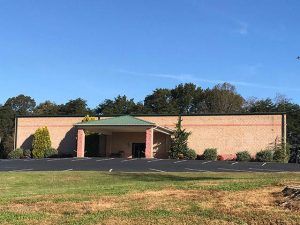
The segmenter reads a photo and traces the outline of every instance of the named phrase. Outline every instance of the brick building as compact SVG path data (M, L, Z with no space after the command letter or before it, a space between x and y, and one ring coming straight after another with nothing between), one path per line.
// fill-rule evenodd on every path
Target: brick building
M52 147L57 148L60 154L71 154L78 157L84 157L85 153L93 149L93 156L109 157L114 156L118 156L128 158L136 157L157 158L167 158L167 152L171 144L171 137L178 119L178 115L137 115L133 116L97 116L94 121L82 122L83 116L24 116L16 118L15 148L31 149L33 135L36 129L47 126L51 135ZM237 151L241 151L248 150L253 156L258 151L268 148L277 142L286 141L286 115L283 113L262 113L258 114L215 114L183 115L182 127L191 132L189 140L189 147L195 150L197 154L202 154L206 148L218 148L218 154L228 158L232 157ZM89 140L92 135L94 140Z

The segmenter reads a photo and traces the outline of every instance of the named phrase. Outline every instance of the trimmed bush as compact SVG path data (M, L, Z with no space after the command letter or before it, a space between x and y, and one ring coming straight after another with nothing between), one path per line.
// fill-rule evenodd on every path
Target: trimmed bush
M57 150L53 148L48 148L50 149L46 149L44 153L44 157L47 158L59 157L58 156L58 151Z
M236 155L236 160L239 161L249 161L251 160L251 156L249 152L247 151L240 151L242 152L237 152Z
M9 151L7 158L10 159L19 159L23 157L23 149L19 148L14 150L10 152Z
M31 150L29 149L25 149L24 151L23 149L23 154L24 158L31 158Z
M47 127L45 127L37 129L34 135L32 147L33 147L32 154L33 158L44 158L44 156L46 149L50 149L51 148L51 144L50 135Z
M260 162L271 162L273 159L273 154L271 150L261 150L261 151L256 153L256 160Z
M196 154L195 150L191 149L188 149L185 153L184 159L186 159L193 160L197 158L197 154Z
M217 158L217 149L215 148L208 148L207 150L206 148L203 154L204 161L205 160L216 160Z

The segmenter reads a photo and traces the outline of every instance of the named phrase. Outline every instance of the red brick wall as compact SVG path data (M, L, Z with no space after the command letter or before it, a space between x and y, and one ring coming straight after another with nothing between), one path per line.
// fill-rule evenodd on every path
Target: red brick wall
M189 146L199 154L203 153L206 148L217 148L219 154L235 154L237 151L248 150L252 155L259 151L268 147L274 143L276 139L281 140L282 136L282 115L231 115L229 116L182 116L183 121L182 124L186 130L191 132L191 135L189 139ZM170 128L174 128L178 118L177 116L170 116L166 117L139 117L142 119L150 121Z
M31 117L26 118L18 118L17 125L16 147L21 147L25 149L27 148L31 148L32 136L36 130L40 127L47 126L49 130L52 144L52 147L57 148L60 152L74 154L77 147L76 139L77 135L77 130L72 126L76 123L81 122L82 118L78 117Z
M128 133L130 132L115 132L117 133L112 133L111 140L111 152L114 153L118 153L119 151L123 151L124 153L124 157L127 158L132 156L132 143L145 143L146 138L146 134L141 132L136 133L134 132Z

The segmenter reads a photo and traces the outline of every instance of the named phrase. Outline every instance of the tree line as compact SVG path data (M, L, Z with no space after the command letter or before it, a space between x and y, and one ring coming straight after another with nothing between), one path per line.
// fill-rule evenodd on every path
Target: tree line
M124 95L120 95L112 99L107 99L102 102L94 109L89 108L86 100L80 98L74 99L60 105L48 100L39 104L30 96L21 95L9 98L3 105L0 105L0 151L2 157L6 157L9 152L13 149L14 121L16 115L24 116L25 115L68 115L121 114L192 114L215 113L236 113L259 112L287 112L287 129L288 133L287 137L288 141L291 146L291 161L295 163L300 145L300 106L284 96L279 95L274 99L269 98L263 99L259 99L255 98L245 99L239 94L234 86L228 83L218 84L211 88L204 89L192 83L186 83L180 84L171 89L163 88L158 88L144 98L144 101L138 102Z

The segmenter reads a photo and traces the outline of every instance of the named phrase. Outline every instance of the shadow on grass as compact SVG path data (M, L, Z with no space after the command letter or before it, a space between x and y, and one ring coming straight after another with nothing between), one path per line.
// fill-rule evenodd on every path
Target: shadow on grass
M122 179L130 180L147 182L164 181L178 182L187 181L202 181L223 180L228 180L235 179L230 177L225 177L215 176L217 177L211 176L205 176L201 175L195 176L196 175L191 176L187 175L177 175L158 173L113 173L108 175L111 175L109 176L119 177Z

